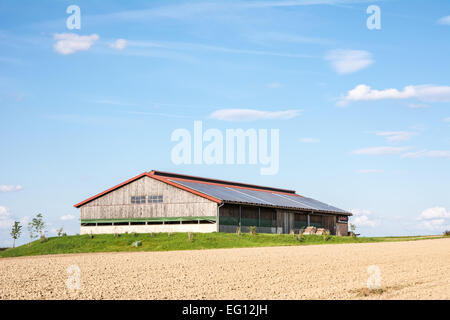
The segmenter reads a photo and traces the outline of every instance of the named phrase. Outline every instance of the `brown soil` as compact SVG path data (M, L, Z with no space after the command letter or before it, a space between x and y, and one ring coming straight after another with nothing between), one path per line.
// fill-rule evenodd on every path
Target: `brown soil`
M74 254L0 259L0 299L450 299L450 238L401 242L281 247L162 252ZM81 288L70 292L65 284L69 276L66 269L71 265L77 265L81 271ZM369 275L366 268L371 265L379 266L381 273L381 288L370 289L365 285Z

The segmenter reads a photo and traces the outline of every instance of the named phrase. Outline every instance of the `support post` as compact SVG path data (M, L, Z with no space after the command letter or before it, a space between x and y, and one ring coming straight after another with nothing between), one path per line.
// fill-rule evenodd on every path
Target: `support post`
M261 210L260 209L262 208L258 207L258 227L260 227L261 217L260 216Z
M242 207L243 206L239 205L239 227L241 227L242 212Z
M310 224L310 214L308 214L307 217L307 225L309 228Z

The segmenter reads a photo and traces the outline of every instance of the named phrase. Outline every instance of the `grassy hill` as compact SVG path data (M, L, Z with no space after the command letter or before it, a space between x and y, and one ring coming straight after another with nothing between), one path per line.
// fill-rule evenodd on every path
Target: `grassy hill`
M56 237L50 237L44 242L37 240L21 246L0 251L0 257L11 257L37 255L98 252L147 251L192 250L198 249L231 248L276 246L289 246L323 244L360 243L394 241L407 241L425 239L438 238L438 236L394 237L344 237L330 236L326 241L323 236L309 235L299 239L296 235L256 234L258 235L243 234L239 235L227 233L195 233L192 240L188 239L188 233L156 233L152 234L122 234L118 236L108 234L94 235L92 239L90 235L83 235ZM136 241L141 241L142 245L138 247L131 246Z

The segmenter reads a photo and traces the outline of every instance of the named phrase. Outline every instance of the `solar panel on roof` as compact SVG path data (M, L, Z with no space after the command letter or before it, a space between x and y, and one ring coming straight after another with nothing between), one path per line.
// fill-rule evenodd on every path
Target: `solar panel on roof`
M171 181L184 186L226 202L233 202L274 206L310 210L344 213L348 213L341 209L334 207L313 199L296 195L284 194L262 191L239 188L201 183L190 181L181 181L169 179Z

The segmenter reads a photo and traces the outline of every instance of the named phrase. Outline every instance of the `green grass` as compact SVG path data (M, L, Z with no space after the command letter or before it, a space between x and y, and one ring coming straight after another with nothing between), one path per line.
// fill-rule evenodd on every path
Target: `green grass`
M310 235L305 236L303 241L298 241L296 236L289 235L261 234L254 235L244 234L239 235L228 233L194 233L193 241L189 241L187 233L174 233L169 236L167 233L156 233L152 234L122 234L118 237L109 234L95 235L93 239L88 235L82 235L58 237L51 237L45 242L37 240L15 248L10 248L0 252L0 257L9 257L56 254L99 252L150 251L193 250L202 249L231 248L285 246L325 244L362 243L373 242L406 241L438 238L441 236L389 237L343 237L331 236L328 241L324 241L322 236ZM134 241L142 241L142 246L136 247L131 246Z

